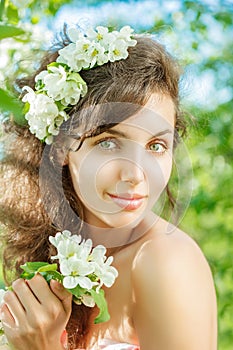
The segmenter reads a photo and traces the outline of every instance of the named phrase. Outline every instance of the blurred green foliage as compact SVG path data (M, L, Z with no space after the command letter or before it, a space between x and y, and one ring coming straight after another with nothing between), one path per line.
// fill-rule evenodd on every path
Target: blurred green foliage
M192 162L194 176L192 197L189 207L181 224L182 228L192 236L199 244L210 264L213 274L218 298L219 342L219 350L231 350L233 342L233 209L233 188L232 184L233 174L233 116L232 112L233 86L233 48L232 44L233 30L233 6L231 1L221 1L211 5L204 1L180 1L178 10L159 13L155 5L155 24L150 28L146 28L147 32L155 33L170 37L171 45L173 52L181 54L183 62L187 65L187 76L190 69L194 69L194 76L200 80L200 94L205 95L201 102L194 96L184 99L185 106L196 118L196 127L191 130L187 140L187 144ZM51 22L59 9L70 1L59 0L53 1L18 1L27 4L27 9L17 6L17 0L7 1L2 0L0 7L0 39L4 45L9 57L7 64L9 70L5 70L0 81L0 108L5 113L18 111L19 105L15 103L14 91L12 82L15 76L24 74L32 70L33 66L28 65L29 58L34 57L34 62L40 55L45 40L34 40L34 29L47 17ZM86 5L97 5L106 1L86 1ZM203 85L203 77L209 77L210 84ZM82 1L76 1L77 6L82 4ZM12 40L5 44L8 36ZM19 59L21 51L24 60ZM140 30L135 22L135 29ZM193 89L191 80L189 88ZM31 26L24 25L30 22ZM193 90L197 91L196 84Z

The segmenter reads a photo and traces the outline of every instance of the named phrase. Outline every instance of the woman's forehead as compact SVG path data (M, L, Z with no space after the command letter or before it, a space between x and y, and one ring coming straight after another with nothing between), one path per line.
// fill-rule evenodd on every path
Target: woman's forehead
M118 124L111 129L116 130L135 131L137 130L143 132L143 131L148 133L153 134L159 133L165 130L173 132L174 128L175 120L175 108L172 100L170 97L164 96L161 97L154 94L144 107L135 114Z
M143 106L136 104L125 102L111 102L90 107L84 110L84 116L81 111L81 120L83 120L85 125L82 123L77 126L77 117L79 120L79 115L76 115L71 123L71 127L69 129L69 136L75 136L74 138L85 136L86 137L94 137L110 130L120 131L121 130L126 130L129 132L143 131L151 134L155 134L169 128L173 133L175 124L175 107L171 97L170 96L158 93L154 93L150 97L145 105Z

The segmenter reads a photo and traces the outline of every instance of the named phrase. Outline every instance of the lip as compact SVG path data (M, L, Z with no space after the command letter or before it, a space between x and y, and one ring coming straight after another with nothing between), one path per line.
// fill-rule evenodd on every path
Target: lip
M138 209L143 203L146 196L145 196L138 194L133 194L125 193L117 195L108 193L109 196L116 205L117 203L117 205L125 210L130 211Z

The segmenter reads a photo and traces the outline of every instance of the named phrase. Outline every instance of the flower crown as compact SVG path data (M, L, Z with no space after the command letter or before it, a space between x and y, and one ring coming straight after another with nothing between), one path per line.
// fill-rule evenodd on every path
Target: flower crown
M47 70L40 72L35 78L35 91L28 86L23 86L23 91L27 91L22 100L25 104L25 118L28 122L30 132L43 142L51 144L54 136L58 135L61 124L65 121L69 119L68 113L72 106L77 104L81 97L85 96L88 90L87 85L78 72L82 70L88 70L94 67L103 65L109 61L112 62L127 58L128 54L128 47L136 45L137 41L132 38L133 29L129 26L125 26L119 31L115 31L109 32L107 27L98 26L95 30L91 28L85 34L76 28L69 28L68 33L71 43L63 48L59 50L59 55L56 61L51 63L47 66Z

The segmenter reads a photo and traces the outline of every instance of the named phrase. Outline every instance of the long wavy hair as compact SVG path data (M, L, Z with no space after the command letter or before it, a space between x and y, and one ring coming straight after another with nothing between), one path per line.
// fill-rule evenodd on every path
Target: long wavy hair
M0 168L0 217L3 247L3 263L5 280L7 284L20 275L20 265L27 261L49 261L54 252L49 242L48 237L64 229L70 229L74 233L80 233L82 229L82 206L74 190L67 164L62 167L60 159L61 150L67 149L62 135L68 136L78 127L82 126L84 138L104 131L104 125L109 124L109 118L106 104L114 102L126 102L118 105L128 106L133 103L134 108L122 107L121 113L117 110L117 120L110 119L114 125L134 114L137 109L145 105L152 93L158 92L170 96L176 108L175 135L175 144L180 136L185 133L185 122L179 106L179 82L181 71L180 67L176 61L161 44L146 36L136 36L137 46L129 48L129 55L127 59L108 63L88 70L84 70L79 73L88 85L88 92L69 113L71 118L62 126L61 133L54 142L52 146L46 146L31 134L27 126L16 125L11 119L4 123L4 132L1 140L4 145L4 157L1 161ZM86 339L89 328L89 321L92 309L84 306L74 304L67 328L70 349L86 348ZM34 79L36 74L45 69L49 63L55 61L58 55L58 50L71 42L65 30L60 41L50 50L46 54L39 69L33 77L22 79L17 82L19 88L27 84L34 88Z

